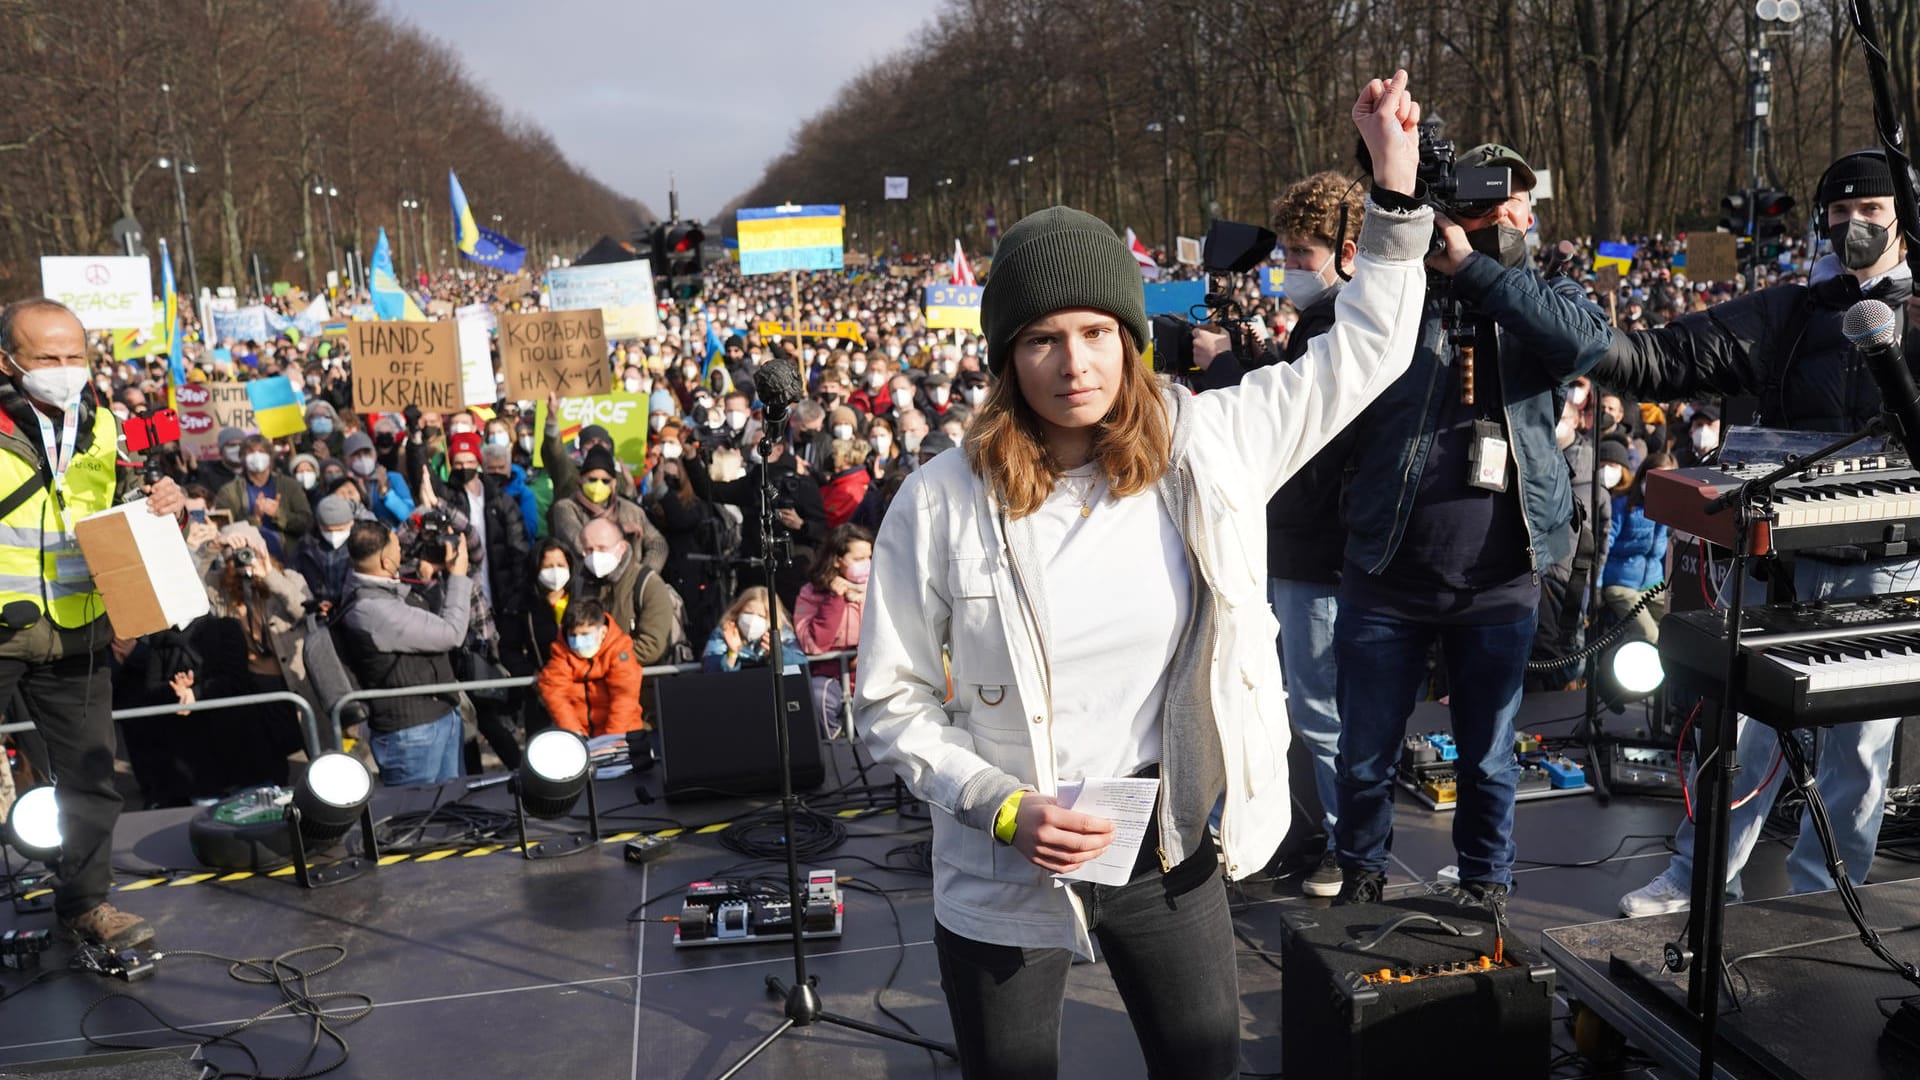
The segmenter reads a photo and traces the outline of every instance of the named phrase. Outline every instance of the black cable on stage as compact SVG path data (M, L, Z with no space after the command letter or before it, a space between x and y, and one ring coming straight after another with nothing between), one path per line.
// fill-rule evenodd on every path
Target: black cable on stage
M862 879L849 877L844 880L847 887L879 896L886 903L893 921L898 945L895 962L883 984L874 991L872 998L875 1008L907 1032L921 1038L921 1033L910 1023L887 1008L882 999L885 992L891 989L904 963L906 948L903 924L896 905L888 891ZM932 1050L927 1050L937 1069L939 1062Z
M737 821L720 835L722 847L756 859L784 860L789 841L780 815L775 810L766 810ZM846 830L840 820L821 813L806 804L796 807L794 822L795 833L790 839L794 853L801 860L818 859L838 849L846 841Z
M1607 854L1596 859L1565 862L1539 860L1515 859L1513 865L1543 868L1562 868L1569 869L1588 868L1602 865L1619 855L1628 843L1635 840L1655 840L1663 842L1668 851L1673 851L1670 838L1665 834L1628 834Z
M154 1049L152 1044L114 1043L90 1034L86 1029L87 1018L109 1001L127 1001L141 1009L160 1025L189 1039L204 1050L213 1045L230 1045L246 1056L251 1066L251 1072L221 1071L217 1077L241 1080L308 1080L329 1074L345 1064L351 1051L346 1039L335 1029L368 1016L374 1007L372 996L359 991L311 991L308 981L337 967L347 959L348 949L335 943L296 948L272 957L239 959L199 950L162 951L152 954L156 964L171 958L193 957L227 963L229 976L245 984L275 987L282 1001L225 1030L209 1034L199 1034L169 1022L143 1000L119 992L103 995L80 1016L80 1034L90 1045L112 1049ZM281 1015L307 1017L311 1022L308 1048L294 1071L269 1078L264 1075L258 1056L236 1036L256 1024ZM315 968L302 968L293 962L295 957L324 950L338 954ZM325 1040L338 1047L339 1057L320 1069L310 1069ZM358 1004L345 1011L328 1011L327 1003L349 998Z
M1567 656L1538 661L1531 661L1526 664L1526 671L1542 672L1555 671L1580 663L1604 651L1633 628L1633 618L1668 589L1668 583L1663 581L1641 593L1638 602L1626 612L1612 629L1580 650Z

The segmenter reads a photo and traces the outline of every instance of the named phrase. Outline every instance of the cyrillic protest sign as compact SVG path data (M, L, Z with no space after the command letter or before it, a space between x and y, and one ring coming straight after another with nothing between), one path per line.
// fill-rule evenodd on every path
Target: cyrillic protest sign
M586 397L611 391L610 368L602 312L596 309L522 314L506 312L499 317L499 345L508 400L537 400L555 392L564 397Z
M554 269L546 273L552 308L557 311L577 311L596 308L602 313L604 336L615 340L654 337L661 333L651 265L645 259L627 262Z
M244 431L254 429L253 410L246 383L238 382L187 383L175 390L176 410L181 427L181 445L202 459L218 455L217 436L222 427L235 427Z
M363 413L399 412L412 403L427 411L457 409L462 406L461 377L456 325L451 322L381 321L353 323L351 338L353 411Z
M560 399L560 420L558 430L563 443L576 438L583 427L597 424L605 428L614 441L616 460L638 467L644 461L647 451L649 428L648 396L617 391L601 396ZM546 431L547 405L545 395L536 399L536 431ZM534 467L544 466L541 442L535 441Z
M981 317L980 306L983 287L942 284L926 287L924 294L927 327L937 329L960 329L977 333L981 331Z
M151 264L146 257L105 256L45 256L41 258L42 294L69 307L88 331L150 327L154 299Z

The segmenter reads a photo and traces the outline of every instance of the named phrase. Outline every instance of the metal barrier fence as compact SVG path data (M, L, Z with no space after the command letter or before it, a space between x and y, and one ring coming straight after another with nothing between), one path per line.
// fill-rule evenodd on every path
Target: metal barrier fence
M272 704L290 704L297 710L304 744L310 757L316 756L326 748L322 743L316 711L306 698L289 690L230 697L116 710L111 714L115 720L135 719ZM0 734L32 730L37 726L32 720L0 724ZM337 749L340 745L337 729L332 746Z
M517 676L503 678L444 683L402 688L361 690L348 693L336 701L328 712L328 728L323 736L315 710L306 698L289 690L116 710L111 714L116 721L280 703L292 705L298 712L303 741L310 758L326 750L343 748L342 710L354 701L430 695L475 690L523 687L532 685L538 676ZM842 690L840 730L852 741L850 678L849 661L857 655L856 650L838 650L815 655L805 655L792 661L809 675L812 662L836 661ZM702 664L654 665L643 667L643 677L658 677L702 672ZM33 730L37 725L31 720L0 724L0 734Z

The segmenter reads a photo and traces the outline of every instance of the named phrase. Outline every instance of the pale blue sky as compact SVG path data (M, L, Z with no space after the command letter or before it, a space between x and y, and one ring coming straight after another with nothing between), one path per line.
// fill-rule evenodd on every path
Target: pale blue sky
M453 48L471 77L494 94L508 112L546 129L570 159L616 191L633 196L665 216L669 171L677 176L683 217L705 219L759 178L766 163L785 149L797 125L829 104L838 88L864 66L914 42L940 6L940 0L705 0L385 0L387 9Z

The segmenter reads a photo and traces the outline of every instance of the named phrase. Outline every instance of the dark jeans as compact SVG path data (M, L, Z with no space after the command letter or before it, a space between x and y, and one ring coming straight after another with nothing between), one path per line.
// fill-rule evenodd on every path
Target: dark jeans
M16 688L27 712L11 720L31 720L45 743L56 789L63 846L55 895L56 913L63 919L79 916L105 900L111 885L112 833L123 803L114 783L115 732L112 717L111 660L105 649L93 655L82 654L40 664L14 659L0 660L0 702L10 701Z
M1139 1039L1151 1077L1209 1080L1238 1076L1240 1022L1234 944L1224 881L1212 843L1165 875L1160 872L1154 852L1158 840L1150 831L1132 880L1124 886L1077 885L1091 927ZM1045 1080L1057 1075L1062 1008L1072 953L1065 949L1027 948L983 943L957 935L936 923L935 943L964 1080Z
M1388 865L1393 814L1392 787L1409 716L1426 673L1426 657L1431 644L1438 638L1448 677L1453 733L1458 751L1458 801L1452 826L1461 881L1511 882L1513 803L1518 770L1513 757L1514 722L1521 700L1524 668L1535 631L1536 612L1506 624L1453 626L1413 622L1342 606L1335 629L1341 725L1337 854L1342 868L1385 873Z

